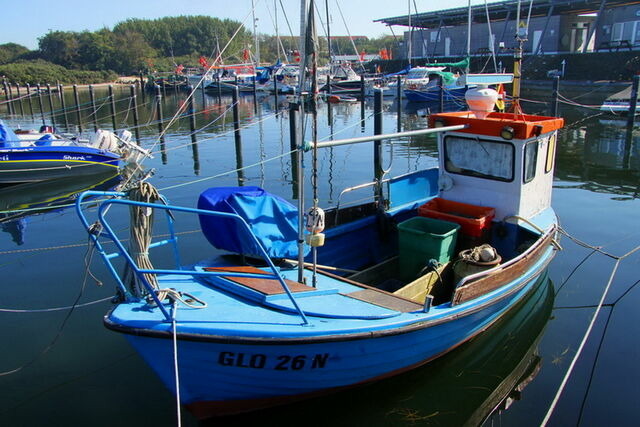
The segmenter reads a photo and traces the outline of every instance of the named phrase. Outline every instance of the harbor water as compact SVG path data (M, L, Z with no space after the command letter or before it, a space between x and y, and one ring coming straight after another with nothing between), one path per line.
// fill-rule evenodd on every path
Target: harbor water
M640 251L616 261L640 244L640 129L627 130L625 118L603 114L593 109L563 105L560 112L566 123L558 138L553 203L564 232L560 250L534 293L489 330L437 360L408 373L369 385L269 410L200 422L183 409L182 425L238 425L258 422L262 425L405 426L450 426L471 425L538 426L553 405L549 425L636 425L640 391L639 342ZM239 100L240 139L235 138L231 98L195 94L196 132L191 131L186 93L169 91L162 96L163 134L160 138L156 98L138 93L139 143L154 154L122 177L109 175L0 188L0 252L1 256L0 339L0 418L3 426L104 426L177 425L176 400L122 336L101 325L116 284L87 243L87 237L72 207L76 193L86 189L110 189L126 180L145 175L174 204L195 207L199 193L212 186L256 185L295 203L297 184L289 131L288 97L242 95ZM372 143L322 149L318 159L319 206L343 205L372 199L372 188L341 194L343 189L374 180ZM325 141L373 134L373 99L364 103L318 104L318 138ZM436 165L437 156L435 135L384 141L382 166L393 176ZM89 105L87 92L81 92L81 121L85 135L96 127L113 129L105 87L96 91L96 115ZM197 237L197 222L176 224L187 262L211 256L214 250ZM67 118L54 106L53 116L45 104L44 122L63 131L78 132L73 96L66 92ZM426 127L426 115L439 106L402 102L402 131ZM116 89L116 128L132 129L133 120L128 87ZM34 100L35 115L8 114L3 110L0 117L14 128L35 129L44 123ZM607 286L608 291L586 343L555 405L554 400ZM397 102L389 97L383 103L383 132L397 131ZM548 98L540 97L522 103L528 114L549 114ZM312 196L309 180L313 167L308 154L304 165L307 207ZM128 218L116 219L114 226L126 237ZM304 115L309 129L314 116Z

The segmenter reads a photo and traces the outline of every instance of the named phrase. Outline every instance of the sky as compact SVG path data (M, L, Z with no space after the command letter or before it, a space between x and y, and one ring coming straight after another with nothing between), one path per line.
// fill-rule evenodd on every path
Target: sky
M35 50L38 46L38 39L50 31L94 31L106 27L111 29L116 24L130 18L153 19L169 16L198 15L232 19L242 22L251 31L251 20L252 0L108 0L104 1L86 0L61 0L54 2L47 0L27 0L17 1L3 0L11 4L2 8L2 24L0 28L0 44L14 42ZM406 15L410 4L415 14L414 2L419 13L440 9L443 4L433 0L328 0L332 35L361 35L373 37L392 33L386 25L372 22L376 19ZM258 33L275 34L274 2L278 7L278 20L279 34L290 35L282 9L282 4L294 35L299 34L300 0L254 0ZM445 8L465 7L469 0L447 0ZM325 0L316 0L321 21L325 23ZM404 27L394 27L395 35L401 35ZM481 4L484 0L474 0L471 4ZM324 31L319 30L319 35L324 35Z

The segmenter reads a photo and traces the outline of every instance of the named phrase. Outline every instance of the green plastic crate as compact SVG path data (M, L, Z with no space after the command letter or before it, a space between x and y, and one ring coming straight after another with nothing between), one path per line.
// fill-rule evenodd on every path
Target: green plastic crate
M415 279L420 271L427 265L431 258L441 263L447 263L451 258L455 249L458 231L461 226L452 222L417 216L398 224L399 246L400 276L403 280L408 281Z

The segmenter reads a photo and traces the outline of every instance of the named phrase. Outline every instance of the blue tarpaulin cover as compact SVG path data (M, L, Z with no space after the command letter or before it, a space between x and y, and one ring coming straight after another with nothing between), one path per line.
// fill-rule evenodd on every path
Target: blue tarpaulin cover
M198 201L198 208L206 210L237 214L245 220L264 248L270 258L297 258L298 252L297 242L298 238L298 213L296 207L280 197L271 194L259 187L249 186L247 187L222 187L210 188L201 194ZM244 231L242 225L236 220L208 215L200 215L200 224L206 238L216 248L249 256L260 257L262 255L252 238ZM305 255L310 250L306 246Z
M0 148L10 148L15 147L20 145L19 139L12 129L6 125L1 119L0 122Z

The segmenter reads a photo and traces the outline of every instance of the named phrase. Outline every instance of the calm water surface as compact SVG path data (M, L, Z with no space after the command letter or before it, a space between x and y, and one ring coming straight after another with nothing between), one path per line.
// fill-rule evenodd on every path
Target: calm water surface
M65 207L76 192L88 188L111 188L120 177L101 176L85 181L71 181L0 189L1 319L0 386L0 418L6 426L62 425L176 425L175 400L122 337L102 327L102 318L111 305L108 301L56 311L14 312L6 309L33 310L66 307L105 299L113 294L114 284L99 261L90 262L84 232L72 208ZM203 425L229 425L259 422L264 425L478 425L533 426L541 423L580 343L616 261L563 237L562 247L535 293L496 326L444 357L420 369L377 384L281 408L208 422ZM196 95L197 144L192 144L188 118L179 118L159 141L153 98L140 98L140 142L155 154L143 164L144 172L155 170L151 181L175 204L194 206L199 192L213 185L259 185L292 201L295 192L289 141L289 121L286 98L260 97L256 106L251 95L240 100L242 143L234 142L230 99ZM617 257L639 245L640 132L628 134L622 121L590 111L564 109L562 113L568 123L559 140L553 204L566 232ZM636 425L640 391L640 343L637 339L640 325L639 252L621 262L597 322L550 421L550 425ZM319 161L320 205L336 205L342 189L373 179L371 143L322 150ZM372 106L367 103L363 116L359 104L339 104L330 109L322 103L318 115L320 139L343 138L373 133ZM393 176L436 164L435 137L420 137L384 145L384 161ZM185 257L205 258L209 249L197 239L193 220L178 224L183 243L194 241ZM133 126L128 89L117 92L117 127ZM427 122L415 112L428 106L404 104L403 129L421 128ZM112 129L105 93L97 92L99 127ZM163 102L165 120L184 103L184 95L168 93ZM13 126L36 129L41 123L38 117L6 116L2 117ZM386 132L396 131L396 106L391 100L385 102L384 128ZM87 93L82 93L84 129L92 130ZM544 113L545 104L533 103L524 105L529 113ZM76 112L68 113L69 131L76 131ZM183 424L198 425L196 420L184 410ZM367 191L347 197L342 202L370 196ZM55 124L64 128L64 117L58 113ZM91 272L102 284L86 273L85 264L91 264ZM312 167L308 158L305 170L309 174ZM67 106L74 104L67 93Z

